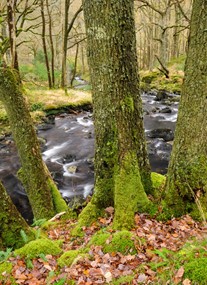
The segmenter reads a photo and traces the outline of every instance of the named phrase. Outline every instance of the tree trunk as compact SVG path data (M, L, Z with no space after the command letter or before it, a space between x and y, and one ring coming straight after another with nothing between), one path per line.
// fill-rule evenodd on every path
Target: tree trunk
M131 228L133 225L135 212L143 210L148 202L144 187L148 193L151 189L150 169L147 155L143 125L142 104L139 89L139 83L137 69L136 44L133 8L133 0L113 0L109 2L106 0L100 2L95 0L86 0L84 6L84 10L88 44L88 56L93 92L94 122L96 138L95 147L95 192L90 205L86 207L80 218L80 222L89 214L92 205L99 209L112 205L115 205L115 213L114 226L117 228Z
M40 5L41 3L41 10L42 26L42 35L41 33L43 49L44 53L45 61L47 72L48 81L48 85L51 90L52 86L52 82L50 68L48 55L47 51L46 36L46 25L44 9L44 0L41 0Z
M189 46L185 68L185 76L182 91L174 142L167 178L166 187L166 201L168 205L172 210L173 214L178 216L188 212L197 217L201 215L205 218L207 211L207 145L206 141L207 133L207 64L207 33L206 29L207 25L207 0L195 0L193 6L190 35L189 36Z
M46 2L47 11L48 15L49 32L50 49L51 53L51 80L52 88L56 87L55 86L55 57L54 46L53 39L52 28L53 30L52 17L51 12L49 8L49 5L48 0Z
M34 239L34 233L29 227L16 208L12 202L5 189L1 182L0 183L0 239L2 243L3 247L11 247L15 248L19 247L23 245L23 241L20 234L20 231L23 230L28 237L30 239Z
M48 170L42 159L39 145L31 117L30 116L25 100L22 94L21 84L19 82L19 74L13 70L6 68L0 68L0 99L3 103L7 112L13 134L17 147L21 162L22 167L19 174L28 196L33 212L35 219L46 218L51 218L56 213L67 209L67 207L50 175Z
M65 13L64 18L63 35L62 52L62 60L61 77L61 88L66 88L67 84L66 80L67 76L67 70L66 66L67 62L67 53L68 39L68 35L67 31L68 27L68 23L69 19L68 18L69 14L70 0L65 0L65 4L64 11Z

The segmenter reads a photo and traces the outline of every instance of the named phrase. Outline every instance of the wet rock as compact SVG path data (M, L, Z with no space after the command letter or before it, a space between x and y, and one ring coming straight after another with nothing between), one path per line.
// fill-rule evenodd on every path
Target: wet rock
M46 130L45 131L53 128L53 124L44 123L46 124L42 124L38 125L37 129L38 131L42 130Z
M159 90L156 96L155 101L160 101L164 100L168 98L168 96L167 92L163 90Z
M158 112L163 113L172 113L172 111L170 107L166 107L162 109Z
M172 130L170 129L164 128L166 129L156 129L149 131L148 130L147 136L151 138L161 138L165 141L172 141L174 138L174 134Z
M66 154L62 159L62 163L64 163L64 164L72 162L76 160L76 155L70 154Z

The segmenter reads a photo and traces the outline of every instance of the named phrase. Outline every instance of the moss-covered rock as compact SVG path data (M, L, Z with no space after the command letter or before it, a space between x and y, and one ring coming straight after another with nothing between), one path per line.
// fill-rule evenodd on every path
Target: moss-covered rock
M155 71L154 72L150 72L147 74L142 76L141 81L142 82L149 84L151 84L153 80L157 79L159 77L160 73Z
M125 255L129 254L133 254L137 253L136 246L135 248L134 238L132 233L126 230L121 230L123 231L118 231L113 234L107 233L109 232L104 232L100 231L94 235L91 239L89 243L89 245L95 245L102 246L103 248L103 252L106 253L119 252Z
M91 246L91 245L102 246L104 247L106 243L106 241L110 238L111 234L108 232L103 232L102 230L100 231L99 231L95 234L93 236L90 241L88 245Z
M22 257L27 257L32 258L39 257L40 254L48 255L46 254L56 255L60 254L62 251L62 249L60 247L60 242L58 241L52 241L48 239L44 238L42 238L30 242L21 248L20 248L14 251L15 255L18 255Z
M64 254L59 257L61 258L58 258L58 265L61 267L67 266L71 266L71 265L76 263L77 262L81 259L88 256L86 253L82 253L78 250L71 250L64 253Z

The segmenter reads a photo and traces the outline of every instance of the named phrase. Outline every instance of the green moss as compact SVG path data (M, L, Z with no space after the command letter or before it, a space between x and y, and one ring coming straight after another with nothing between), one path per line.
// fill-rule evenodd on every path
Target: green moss
M175 217L177 217L187 213L191 214L195 218L201 220L205 220L207 217L207 202L206 204L207 196L207 171L206 156L201 156L199 157L194 157L194 160L189 162L189 159L178 159L177 164L175 169L171 169L171 173L169 172L167 181L166 182L166 187L165 200L168 207L172 210Z
M115 279L111 282L108 284L112 285L117 285L128 284L128 285L133 283L130 282L132 282L135 276L133 273L132 275L122 276L119 278L115 280Z
M127 107L128 108L133 112L134 110L134 102L132 96L128 95L130 96L124 96L126 97L122 100L121 105L121 106L123 110Z
M69 208L65 201L62 197L60 193L57 188L57 187L52 179L48 179L48 184L51 190L52 195L53 203L56 213L64 212L65 210L66 214L64 218L66 219L75 218L76 218L76 214Z
M104 252L119 252L126 255L129 254L135 254L137 253L134 242L132 239L133 238L133 234L131 232L124 230L120 231L119 231L113 234L112 239L110 242L110 243L105 244L104 249L103 247Z
M133 154L126 154L124 159L122 160L122 164L117 170L115 176L115 190L114 195L115 213L113 225L114 229L131 229L134 225L134 215L137 210L141 212L145 210L149 203L149 201L145 192L142 184L137 161L137 157L135 153Z
M207 283L207 269L206 271L207 265L207 259L206 257L204 258L196 258L188 263L184 265L185 273L184 277L190 279L192 282L192 284L196 284L196 282L200 285L206 285Z
M8 284L13 285L18 284L15 281L15 280L12 275L12 263L6 262L4 262L0 264L0 284Z
M152 172L151 175L152 182L154 189L158 190L159 188L160 190L160 187L164 186L166 179L166 177L158 173L154 172Z
M111 234L107 232L100 231L95 234L91 239L88 245L91 246L91 245L102 246L103 248L103 252L106 253L119 252L125 255L130 254L135 254L137 253L136 248L134 242L134 237L132 233L128 231L124 230L116 232L113 234Z
M143 82L147 84L151 84L153 80L157 79L159 77L160 73L158 72L150 72L146 75L143 75L141 79L141 82Z
M52 241L48 239L44 238L46 239L41 238L30 242L21 248L14 251L15 255L18 255L22 257L27 257L32 258L39 257L40 254L47 254L56 255L60 254L62 250L61 249L59 245L59 242Z
M102 246L104 247L106 243L106 241L110 238L111 234L107 232L103 232L102 230L93 235L89 243L88 242L88 246L94 245L98 246Z
M82 253L78 250L71 250L64 253L64 254L59 257L61 258L58 258L58 265L61 267L68 266L72 266L70 265L74 264L79 261L79 260L88 256L88 254Z
M78 230L79 229L84 226L88 226L92 224L93 222L97 220L97 218L101 216L102 212L96 205L89 202L86 207L85 207L81 213L78 218L78 224L74 230L72 231L74 232Z
M2 273L7 272L5 273L10 274L12 270L12 263L6 261L0 264L0 280L3 280Z

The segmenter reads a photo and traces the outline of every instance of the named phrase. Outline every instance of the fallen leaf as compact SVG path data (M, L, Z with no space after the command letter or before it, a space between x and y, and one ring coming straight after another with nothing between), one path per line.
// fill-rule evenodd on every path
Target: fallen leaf
M140 274L138 277L137 282L139 283L143 283L147 280L147 276L144 274Z
M191 285L191 281L189 279L185 279L182 283L184 285Z
M175 273L174 282L176 284L178 284L181 280L184 274L184 268L182 265L178 270L176 274Z
M110 271L109 271L105 273L104 276L106 280L107 283L110 283L112 280L112 275Z

